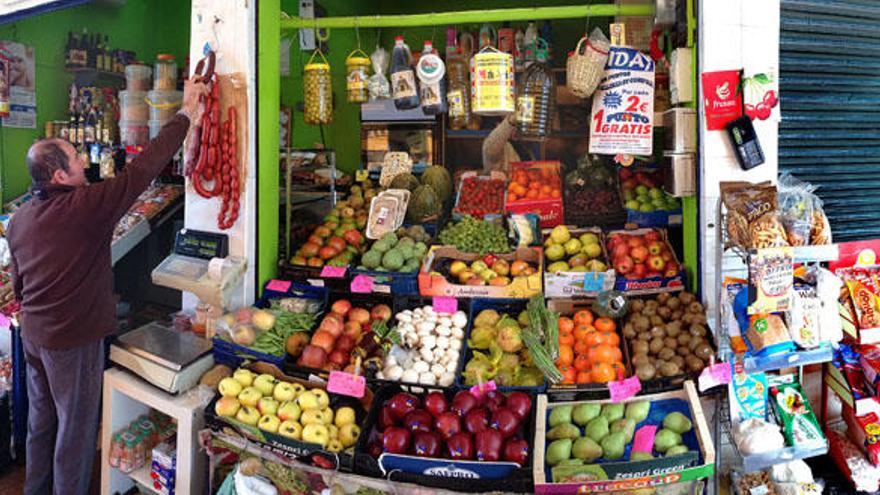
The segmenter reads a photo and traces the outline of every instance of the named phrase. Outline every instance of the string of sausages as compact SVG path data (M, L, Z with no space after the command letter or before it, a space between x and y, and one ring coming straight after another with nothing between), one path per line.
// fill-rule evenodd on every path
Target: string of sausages
M201 97L200 103L204 109L201 120L193 129L185 161L185 174L190 177L193 187L197 194L207 199L221 197L221 207L218 217L218 228L225 230L231 228L238 218L240 205L240 189L237 154L237 137L236 110L233 105L228 108L227 119L221 123L221 113L219 101L219 84L213 75L206 83L210 88L208 95Z

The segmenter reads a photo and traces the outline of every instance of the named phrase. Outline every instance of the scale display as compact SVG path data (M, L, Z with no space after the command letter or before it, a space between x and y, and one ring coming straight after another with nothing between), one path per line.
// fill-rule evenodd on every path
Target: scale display
M181 229L176 235L174 252L180 255L193 257L208 260L215 258L225 258L228 254L228 237L224 234L220 234L189 229Z

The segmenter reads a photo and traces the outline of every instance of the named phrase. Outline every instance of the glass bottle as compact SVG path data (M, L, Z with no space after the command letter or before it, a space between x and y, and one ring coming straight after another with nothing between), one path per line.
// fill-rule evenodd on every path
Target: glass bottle
M409 47L405 44L402 36L395 37L395 46L392 53L391 78L392 94L396 108L400 110L412 109L419 106L419 97L416 84L416 79L415 74L410 64L412 57Z

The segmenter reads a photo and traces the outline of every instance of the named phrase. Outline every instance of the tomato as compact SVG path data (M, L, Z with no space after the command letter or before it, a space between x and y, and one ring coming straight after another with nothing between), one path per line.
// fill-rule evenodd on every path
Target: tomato
M577 371L573 367L567 366L563 366L559 368L559 370L563 377L562 384L576 384Z
M576 382L578 384L587 384L592 382L591 376L592 376L590 371L582 371L577 373Z
M575 358L573 367L578 371L582 371L589 370L592 364L588 356L584 354L580 354Z

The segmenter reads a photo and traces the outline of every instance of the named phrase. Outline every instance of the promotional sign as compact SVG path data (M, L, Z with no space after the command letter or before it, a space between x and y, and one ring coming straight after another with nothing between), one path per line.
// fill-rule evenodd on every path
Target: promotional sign
M3 117L3 127L36 129L35 63L34 47L10 41L0 41L0 53L4 59L8 60L9 114Z
M779 122L781 118L779 103L779 86L776 68L769 68L753 74L745 73L742 80L744 107L745 114L752 120L769 120Z
M728 70L726 71L706 72L701 74L704 102L704 111L708 130L724 130L727 124L742 116L742 108L740 88L740 70Z
M593 97L589 153L616 155L620 153L635 155L652 155L653 128L654 76L655 64L648 56L635 49L621 46L611 46L603 78Z

